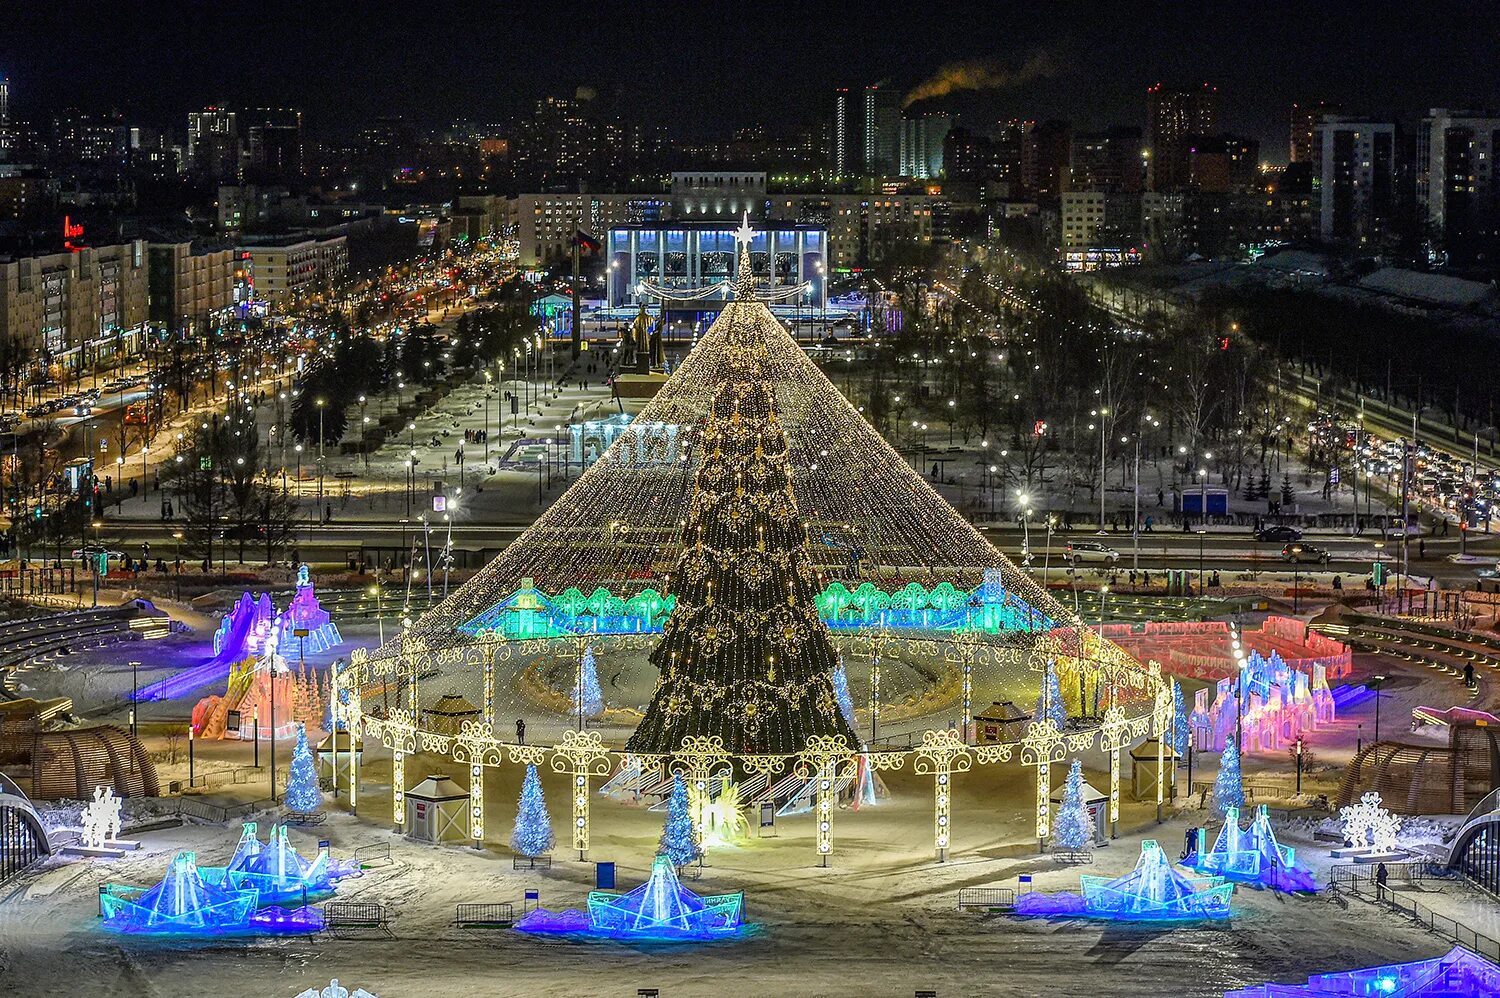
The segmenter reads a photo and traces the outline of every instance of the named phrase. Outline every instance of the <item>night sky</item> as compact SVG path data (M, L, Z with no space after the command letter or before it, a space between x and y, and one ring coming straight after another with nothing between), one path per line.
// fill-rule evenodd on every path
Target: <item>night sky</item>
M404 113L432 126L456 118L499 121L544 94L569 94L582 84L623 101L630 117L666 123L676 135L712 137L744 124L811 121L825 117L834 85L885 80L906 92L956 60L977 60L997 78L1031 77L996 88L935 99L919 106L960 112L974 125L1017 116L1068 118L1079 128L1144 123L1144 88L1154 81L1217 84L1227 129L1261 138L1265 159L1284 159L1287 109L1291 101L1325 98L1362 110L1416 117L1428 106L1500 107L1500 3L1155 3L973 2L966 4L726 4L366 2L254 0L193 2L12 0L0 28L0 73L11 78L14 113L39 119L64 106L119 109L131 120L181 127L187 111L211 102L301 106L312 135L346 135L379 113Z

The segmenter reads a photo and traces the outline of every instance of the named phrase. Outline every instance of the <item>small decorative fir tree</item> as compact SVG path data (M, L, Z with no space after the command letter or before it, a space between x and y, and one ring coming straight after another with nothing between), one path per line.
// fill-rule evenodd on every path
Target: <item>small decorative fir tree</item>
M1082 797L1083 779L1080 761L1074 758L1066 781L1063 800L1058 813L1053 833L1054 846L1060 850L1078 852L1091 849L1093 844L1093 826Z
M1239 751L1233 737L1228 737L1221 755L1218 774L1215 780L1213 796L1214 802L1213 808L1215 816L1222 818L1230 807L1243 809L1245 798L1242 782Z
M323 800L312 755L307 742L305 725L299 724L284 801L287 808L294 812L306 814L314 813L320 810Z
M533 858L547 853L554 846L554 837L541 786L535 765L528 765L519 800L518 813L510 841L512 849L518 854Z
M855 726L854 708L848 686L847 674L841 656L840 656L835 667L833 678L834 692L841 712L851 728Z
M604 711L603 697L599 682L595 660L591 644L584 649L573 692L573 709L587 719L600 716Z
M668 811L657 854L668 857L675 866L684 866L699 858L701 851L692 817L688 791L682 775L678 774L674 778L673 788L668 801Z
M1043 680L1042 688L1034 715L1035 720L1051 720L1060 731L1066 727L1068 717L1067 708L1062 695L1059 681L1054 662L1049 661Z
M1259 499L1269 499L1271 492L1271 479L1268 467L1264 466L1262 467L1257 490Z
M1284 472L1282 479L1280 493L1281 504L1284 506L1291 506L1295 501L1296 496L1291 477L1289 472Z
M1174 708L1172 748L1179 757L1186 756L1190 734L1190 722L1183 692L1178 680L1174 677L1171 682Z

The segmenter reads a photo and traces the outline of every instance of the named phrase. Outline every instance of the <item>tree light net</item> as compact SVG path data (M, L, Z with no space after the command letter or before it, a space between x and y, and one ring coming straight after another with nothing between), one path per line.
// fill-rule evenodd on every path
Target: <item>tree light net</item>
M621 742L639 722L661 672L644 659L660 645L683 590L696 614L706 597L679 575L706 531L737 522L737 509L702 516L705 482L712 480L718 502L740 503L751 534L738 548L710 535L706 546L721 552L733 547L740 579L762 571L784 588L789 563L815 596L819 621L800 619L835 636L834 647L850 667L851 692L862 726L883 700L887 723L905 714L967 724L974 711L1035 688L1037 671L1053 660L1066 678L1074 712L1098 717L1104 702L1150 704L1153 681L1140 663L1093 631L999 552L897 453L813 363L763 302L745 296L730 303L652 400L546 512L489 566L373 655L359 680L365 708L380 713L394 704L420 713L425 700L456 691L491 711L486 720L498 725L502 710L567 719L575 710L579 660L592 642L607 706L597 726L621 725ZM715 467L715 449L725 427L713 417L715 401L732 382L763 389L786 453L764 480L738 493L722 476L767 474L750 446L729 469ZM793 534L757 546L755 534L786 496ZM716 605L725 618L772 611L724 592ZM818 662L817 691L832 729L841 725L824 678L829 662ZM798 674L791 663L779 666L771 679ZM942 644L957 632L968 639L962 648ZM826 648L822 636L803 645ZM481 654L455 653L485 645Z

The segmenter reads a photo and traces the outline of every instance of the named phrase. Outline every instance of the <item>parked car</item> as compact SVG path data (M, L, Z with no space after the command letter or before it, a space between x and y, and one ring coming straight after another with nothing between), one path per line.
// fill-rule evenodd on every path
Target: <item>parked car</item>
M110 561L118 561L123 560L123 553L116 551L110 550L100 545L88 544L81 548L72 550L71 554L74 559L80 559L86 557L96 557L100 554L105 554Z
M1099 563L1113 565L1118 562L1120 556L1119 552L1101 543L1093 541L1070 541L1067 546L1067 552L1069 559L1073 564L1092 563Z
M1263 542L1274 542L1279 541L1285 543L1301 540L1302 532L1297 528L1286 525L1271 525L1263 527L1255 533L1255 540Z
M1331 559L1331 553L1326 549L1314 545L1302 543L1290 543L1282 548L1282 559L1290 563L1311 563L1327 565Z

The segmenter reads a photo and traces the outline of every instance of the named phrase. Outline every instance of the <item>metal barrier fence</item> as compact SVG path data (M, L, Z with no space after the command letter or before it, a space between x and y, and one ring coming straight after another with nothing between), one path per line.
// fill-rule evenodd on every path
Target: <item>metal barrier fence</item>
M385 928L389 923L388 916L384 905L376 903L342 902L324 904L325 927L329 929L346 928Z
M967 908L981 908L993 911L1009 911L1015 907L1015 891L1011 888L963 888L958 891L957 906L960 910Z
M382 859L388 862L391 860L391 847L389 841L362 846L355 849L353 855L354 860L362 864L376 860Z
M1359 880L1347 881L1351 892L1372 903L1388 905L1393 909L1407 915L1420 925L1448 938L1490 960L1500 962L1500 940L1476 931L1449 916L1438 913L1406 893L1389 888L1380 889L1371 881Z
M456 905L455 925L463 928L510 927L515 921L513 904L508 902L494 903L460 903Z
M513 870L530 869L551 869L552 861L550 854L536 857L529 857L513 856Z
M1328 879L1329 884L1356 885L1368 882L1373 884L1379 867L1383 865L1388 881L1419 881L1448 878L1452 875L1433 861L1426 859L1406 862L1379 864L1335 864L1329 868Z

